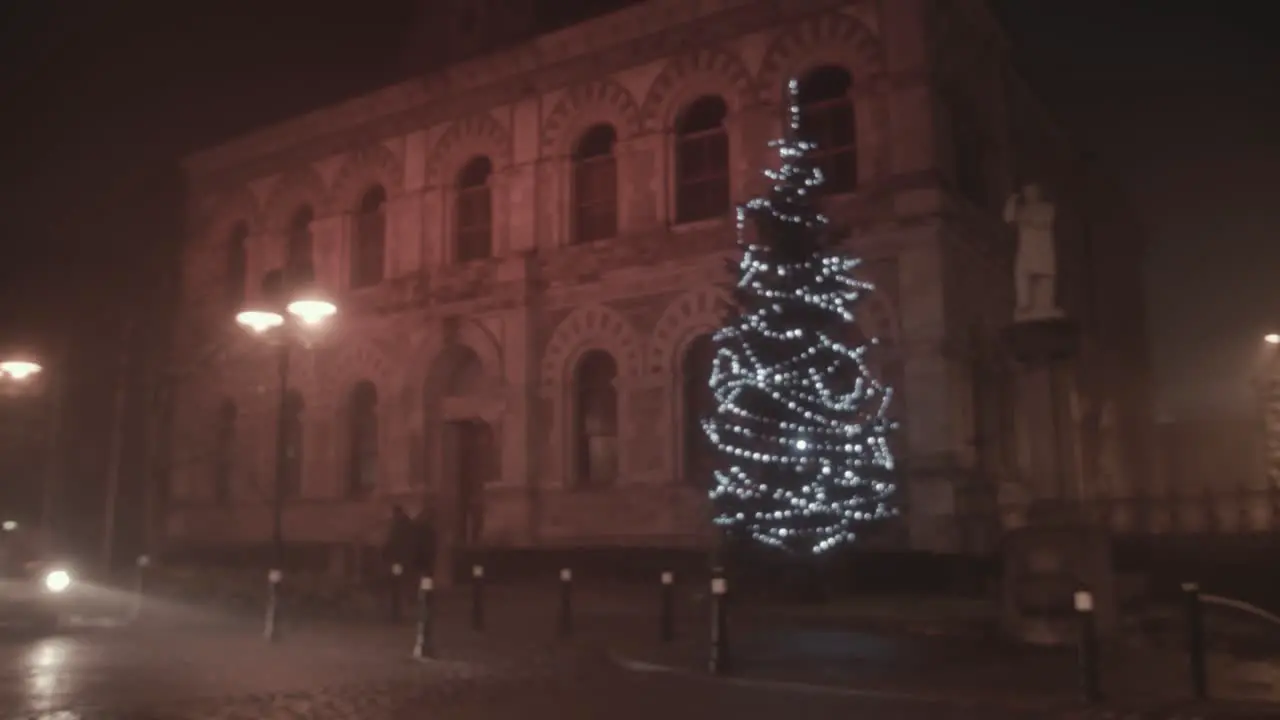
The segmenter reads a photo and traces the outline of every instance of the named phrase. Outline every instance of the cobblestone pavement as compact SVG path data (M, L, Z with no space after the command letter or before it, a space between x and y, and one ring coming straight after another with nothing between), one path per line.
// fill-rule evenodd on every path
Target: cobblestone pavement
M545 626L520 634L517 622L497 622L497 631L478 636L454 624L437 633L440 661L414 662L408 657L413 635L410 626L286 626L279 643L265 643L252 625L228 623L194 627L164 626L73 631L50 637L15 637L0 639L0 718L55 720L267 720L284 717L323 720L506 720L513 718L572 720L632 720L735 717L740 720L857 717L869 720L1066 720L1178 720L1247 717L1204 713L1118 713L1022 710L923 702L834 689L802 689L747 682L728 682L695 675L626 672L587 645L558 642Z

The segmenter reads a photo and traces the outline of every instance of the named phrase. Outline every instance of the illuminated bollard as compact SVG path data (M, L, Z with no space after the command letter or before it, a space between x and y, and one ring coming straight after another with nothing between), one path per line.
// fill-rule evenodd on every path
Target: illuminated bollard
M418 597L418 618L415 643L413 654L415 659L421 660L434 657L434 650L432 642L432 634L434 591L433 580L430 576L420 577Z
M283 571L274 568L268 571L268 592L264 632L264 638L269 641L274 641L278 639L278 632L280 601L280 587L283 577Z
M1073 603L1079 622L1079 643L1078 654L1082 697L1088 704L1095 704L1101 701L1101 694L1099 678L1098 639L1093 594L1082 589L1074 594Z
M483 566L478 564L472 566L471 624L474 631L479 632L485 630L485 600L484 596L485 574Z
M665 570L660 577L660 637L663 642L670 642L674 640L675 634L675 610L674 573Z
M564 567L559 574L560 585L559 596L559 609L558 624L560 637L569 637L572 633L572 570Z
M723 570L718 568L711 580L711 635L709 669L711 673L720 675L729 673L731 669L730 646L728 628L728 591L727 580L723 575Z
M390 593L389 604L389 614L391 623L400 623L402 612L402 586L403 566L399 563L394 563L391 567Z
M150 565L150 557L146 554L138 556L136 563L135 592L134 605L132 615L135 622L141 618L144 610L146 590L146 583L147 575Z

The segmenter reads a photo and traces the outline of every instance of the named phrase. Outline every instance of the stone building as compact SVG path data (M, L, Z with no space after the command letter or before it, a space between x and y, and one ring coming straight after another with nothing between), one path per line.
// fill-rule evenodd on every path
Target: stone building
M726 259L735 252L731 206L757 190L768 139L781 132L783 88L799 77L803 117L831 180L824 200L879 291L863 305L862 324L883 340L879 369L898 390L904 517L898 540L914 549L943 552L986 552L997 537L999 486L1016 480L1009 362L998 338L1011 317L1013 234L999 216L1005 196L1024 179L1039 179L1059 206L1063 305L1074 312L1096 300L1107 310L1081 317L1089 340L1081 361L1084 392L1116 398L1126 431L1141 435L1145 381L1137 235L1085 227L1092 207L1078 157L1013 74L1002 34L984 4L976 0L647 0L533 38L508 24L525 14L503 11L502 41L456 50L463 60L384 89L242 137L189 158L190 222L175 354L188 373L176 391L172 501L165 528L172 543L257 544L267 540L278 390L271 351L238 332L231 318L242 301L257 299L265 274L286 266L309 266L342 308L337 322L309 348L295 350L284 438L289 450L285 536L292 542L351 548L379 541L391 503L432 511L448 543L487 546L699 546L708 542L706 452L693 420L706 408L707 336L728 306ZM438 3L437 27L461 43L488 20L446 9L495 5ZM1134 452L1125 458L1137 478L1145 461Z

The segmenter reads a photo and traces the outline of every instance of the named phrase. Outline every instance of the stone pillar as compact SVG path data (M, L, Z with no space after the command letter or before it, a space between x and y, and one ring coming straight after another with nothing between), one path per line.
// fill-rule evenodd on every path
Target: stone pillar
M444 266L451 255L447 249L446 190L439 186L428 188L423 192L421 206L422 230L422 267L426 270L433 270Z
M323 287L335 291L348 285L345 273L346 239L350 236L351 215L341 214L318 219L312 222L311 227L316 281Z
M1079 329L1073 321L1065 318L1016 323L1006 330L1006 337L1011 353L1021 365L1015 377L1017 480L1022 485L1029 507L1028 522L1033 524L1047 519L1035 509L1051 512L1057 519L1074 518L1084 499L1080 460L1080 440L1073 407L1075 392L1074 359L1078 353Z
M422 196L418 192L393 197L389 202L387 208L387 236L385 268L388 277L400 277L418 272L423 266L422 249L423 223L422 208Z

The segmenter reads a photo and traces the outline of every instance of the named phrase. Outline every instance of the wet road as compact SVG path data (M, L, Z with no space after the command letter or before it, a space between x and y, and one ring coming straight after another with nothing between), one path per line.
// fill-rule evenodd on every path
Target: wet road
M0 644L0 717L75 720L110 718L200 719L239 718L313 718L317 720L386 720L418 718L505 720L512 717L575 720L728 717L751 719L857 717L869 719L1028 718L1040 716L862 698L830 693L813 694L729 685L714 680L622 671L599 657L526 653L503 662L479 649L462 661L415 663L391 644L391 636L374 634L359 639L299 634L275 646L239 629L165 630L114 629L76 631L48 637L5 637Z
M441 635L439 648L448 661L413 662L409 657L407 628L335 628L294 632L275 644L265 643L250 627L229 625L198 628L141 628L83 629L47 637L7 636L0 640L0 718L41 718L45 720L272 720L279 717L321 720L506 720L511 718L571 720L672 720L718 718L754 720L854 717L869 720L1029 720L1033 718L1192 718L1198 715L1162 713L1144 715L1032 711L931 703L871 696L837 690L820 691L729 682L696 676L624 671L597 654L574 648L547 649L547 643L488 645L469 634Z

